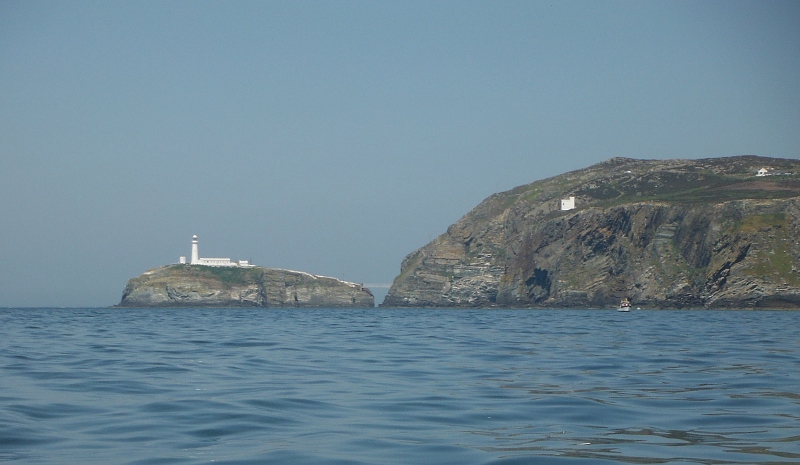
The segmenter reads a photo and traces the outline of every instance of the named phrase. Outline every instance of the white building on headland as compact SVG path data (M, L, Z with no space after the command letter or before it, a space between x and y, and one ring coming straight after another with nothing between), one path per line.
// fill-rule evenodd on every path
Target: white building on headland
M575 209L575 198L576 197L572 196L567 199L561 199L561 210L564 211L568 210Z
M766 167L759 169L756 176L767 176L769 171Z
M191 258L189 264L193 265L197 265L221 267L247 267L251 266L247 260L232 261L228 258L203 258L199 257L198 244L198 238L195 234L192 239L191 254ZM181 255L179 263L186 264L186 257Z

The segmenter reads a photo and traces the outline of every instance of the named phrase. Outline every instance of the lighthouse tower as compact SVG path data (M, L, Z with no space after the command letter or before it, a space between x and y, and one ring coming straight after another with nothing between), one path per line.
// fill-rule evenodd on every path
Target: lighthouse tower
M198 239L197 235L193 235L192 242L191 255L191 259L190 264L198 264L199 262L198 243Z

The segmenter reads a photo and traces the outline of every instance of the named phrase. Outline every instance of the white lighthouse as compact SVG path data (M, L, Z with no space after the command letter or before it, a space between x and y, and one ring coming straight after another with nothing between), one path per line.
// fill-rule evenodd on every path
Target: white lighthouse
M198 244L198 235L193 235L191 243L191 255L189 264L194 265L198 265L218 267L252 267L248 260L244 260L232 261L228 258L203 258L199 257ZM185 264L187 258L182 256L179 260L179 264Z
M194 265L199 264L198 239L197 235L193 235L192 241L191 252L191 259L190 264Z

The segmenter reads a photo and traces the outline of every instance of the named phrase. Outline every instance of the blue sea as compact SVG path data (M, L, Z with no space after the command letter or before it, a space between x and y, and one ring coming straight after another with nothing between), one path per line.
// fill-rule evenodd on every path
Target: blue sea
M714 311L513 310L327 309L0 309L0 462L15 464L611 464L800 464L800 312Z

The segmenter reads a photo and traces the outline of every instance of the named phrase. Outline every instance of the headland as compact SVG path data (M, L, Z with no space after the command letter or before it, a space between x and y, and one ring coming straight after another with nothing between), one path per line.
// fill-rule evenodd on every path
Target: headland
M633 306L647 308L800 309L800 160L749 156L693 160L645 160L617 158L490 196L430 243L406 256L382 306L411 307L491 307L610 308L627 298Z

